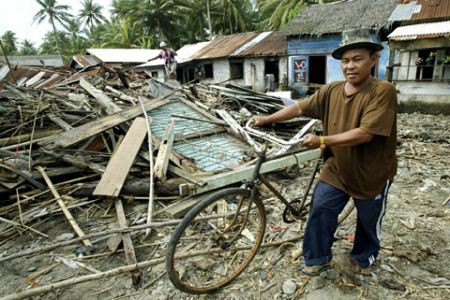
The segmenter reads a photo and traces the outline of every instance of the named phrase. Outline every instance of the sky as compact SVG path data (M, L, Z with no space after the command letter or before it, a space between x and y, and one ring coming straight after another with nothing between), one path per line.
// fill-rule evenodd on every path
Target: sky
M5 32L9 30L13 31L16 35L19 44L25 39L32 41L35 47L37 47L41 44L44 37L47 32L53 30L47 19L40 24L36 22L32 24L34 15L40 10L40 6L36 0L0 0L0 37ZM82 0L57 0L57 4L64 5L69 5L72 9L68 11L73 15L77 15L82 7ZM113 0L94 0L93 2L102 6L103 8L102 12L108 19L110 15L110 6ZM61 26L56 25L57 29L61 29Z

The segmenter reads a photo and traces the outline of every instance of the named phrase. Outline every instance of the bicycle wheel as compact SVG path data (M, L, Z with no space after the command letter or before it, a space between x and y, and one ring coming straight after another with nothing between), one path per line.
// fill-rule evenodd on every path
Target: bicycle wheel
M266 218L264 206L258 195L252 198L250 190L239 188L230 188L212 194L192 208L177 227L169 242L166 257L166 270L172 283L179 289L187 293L198 294L213 292L228 284L238 276L248 265L254 257L263 240L265 228Z

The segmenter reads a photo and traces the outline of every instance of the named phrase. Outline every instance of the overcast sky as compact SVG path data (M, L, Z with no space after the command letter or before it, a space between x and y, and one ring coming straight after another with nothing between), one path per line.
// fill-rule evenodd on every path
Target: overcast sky
M36 22L32 24L34 15L40 10L40 6L36 0L0 0L0 37L6 31L10 30L16 33L16 35L19 44L25 39L32 41L37 48L42 42L43 38L47 32L52 30L50 25L47 20L43 21L40 25ZM82 7L82 0L57 0L57 3L61 5L68 5L72 8L69 12L73 15L77 15ZM103 13L108 19L110 14L110 6L113 0L94 0L93 2L103 6Z

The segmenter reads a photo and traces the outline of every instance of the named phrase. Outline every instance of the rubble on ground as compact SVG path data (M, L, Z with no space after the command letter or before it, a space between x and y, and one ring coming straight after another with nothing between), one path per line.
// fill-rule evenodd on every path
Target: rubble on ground
M44 89L6 84L0 94L0 193L2 197L0 208L0 259L3 289L1 295L16 299L39 294L45 299L57 297L84 299L101 298L157 299L196 298L177 291L165 277L164 258L167 242L179 218L191 207L212 190L213 182L220 188L220 179L229 173L252 164L260 141L241 135L239 129L252 115L272 113L285 105L281 99L231 85L192 84L181 86L175 82L161 83L134 73L112 70L102 65L64 76ZM339 227L334 248L335 268L316 278L308 278L298 271L301 264L300 240L289 240L303 233L305 223L283 224L281 217L284 206L263 189L268 217L265 242L286 241L279 246L262 248L247 270L229 286L210 298L215 299L245 299L259 297L266 299L344 298L348 295L370 299L387 298L444 298L450 288L449 247L449 121L447 117L418 114L398 114L398 140L399 172L390 192L388 210L383 227L383 247L375 274L369 279L353 274L346 260L355 224L354 213ZM288 169L269 175L271 182L292 199L302 197L315 162L309 160L293 162ZM286 140L291 139L308 120L299 118L289 122L266 127L264 131ZM238 123L232 123L218 111L223 111ZM146 143L149 123L152 143ZM236 178L233 183L238 184L244 178Z

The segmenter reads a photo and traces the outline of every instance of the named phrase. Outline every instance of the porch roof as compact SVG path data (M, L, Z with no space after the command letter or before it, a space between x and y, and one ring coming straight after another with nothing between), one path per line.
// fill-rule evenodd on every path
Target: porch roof
M443 22L438 22L417 24L413 25L403 26L396 28L391 34L387 35L390 40L398 41L402 41L431 38L446 37L450 37L450 21L445 21Z

